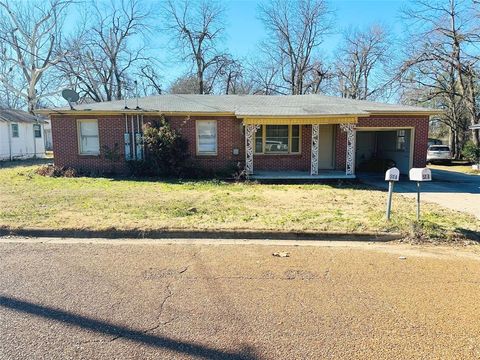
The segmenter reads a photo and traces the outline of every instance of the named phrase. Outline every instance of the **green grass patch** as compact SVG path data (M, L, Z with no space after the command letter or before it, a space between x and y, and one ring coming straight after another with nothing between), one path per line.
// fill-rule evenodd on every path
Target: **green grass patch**
M480 231L478 220L467 214L452 211L433 204L422 204L422 222L415 222L415 200L394 194L392 221L385 221L385 209L386 193L359 185L264 185L248 183L228 183L220 181L150 181L126 179L92 178L57 178L43 177L35 174L36 166L19 166L0 169L0 226L13 230L28 228L56 230L82 229L95 230L105 230L109 229L151 231L156 230L248 230L334 232L400 232L406 235L422 236L432 238L452 238Z

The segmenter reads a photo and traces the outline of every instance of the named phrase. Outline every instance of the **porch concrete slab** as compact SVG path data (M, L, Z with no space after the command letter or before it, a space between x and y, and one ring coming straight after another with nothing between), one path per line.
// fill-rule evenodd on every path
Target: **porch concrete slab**
M354 175L346 175L345 171L325 170L319 170L319 174L315 175L311 175L309 172L303 171L255 171L250 177L251 179L258 180L311 180L334 179L354 179L357 177Z

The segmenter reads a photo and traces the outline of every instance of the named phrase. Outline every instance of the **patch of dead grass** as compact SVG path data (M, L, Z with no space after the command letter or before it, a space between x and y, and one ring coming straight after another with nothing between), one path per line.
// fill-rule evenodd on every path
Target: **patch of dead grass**
M313 231L332 232L399 232L413 236L418 235L418 225L415 221L415 201L398 195L394 196L392 222L386 222L384 213L386 196L384 192L357 185L266 185L242 183L234 184L215 181L177 182L118 180L103 178L49 178L34 174L35 166L0 169L0 226L14 230L23 228L104 230L113 228L121 230L231 230ZM469 215L448 210L432 204L423 204L422 209L422 237L446 237L461 236L462 232L480 232L478 221Z

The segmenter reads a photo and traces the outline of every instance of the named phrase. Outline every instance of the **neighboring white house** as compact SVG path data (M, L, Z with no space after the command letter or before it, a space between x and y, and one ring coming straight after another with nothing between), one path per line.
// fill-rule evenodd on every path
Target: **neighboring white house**
M44 130L43 134L45 142L45 150L50 151L54 150L53 149L52 129L51 128L51 120L45 120L44 127L43 125Z
M45 157L44 120L24 111L9 109L0 109L0 160L8 160L32 158L34 157L41 158Z

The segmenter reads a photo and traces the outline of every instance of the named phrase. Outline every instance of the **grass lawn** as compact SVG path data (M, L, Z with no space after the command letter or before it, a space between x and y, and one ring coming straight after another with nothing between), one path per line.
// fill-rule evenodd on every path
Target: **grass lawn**
M448 171L459 172L469 174L475 174L480 175L480 171L472 169L472 165L453 165L453 164L449 166L443 165L435 165L431 164L433 165L429 165L429 168L443 170Z
M0 169L0 227L14 230L25 228L64 230L73 229L103 230L114 228L124 230L165 230L169 229L216 230L248 230L354 232L399 232L410 235L415 221L415 201L398 195L394 197L392 222L387 223L384 216L386 193L357 185L267 185L244 183L229 183L214 181L180 182L146 181L100 178L52 178L39 176L33 172L38 166L18 166ZM430 236L449 237L464 231L480 231L478 221L470 215L448 210L432 204L423 204L421 228Z

